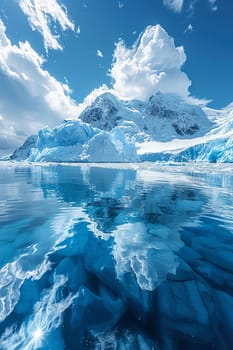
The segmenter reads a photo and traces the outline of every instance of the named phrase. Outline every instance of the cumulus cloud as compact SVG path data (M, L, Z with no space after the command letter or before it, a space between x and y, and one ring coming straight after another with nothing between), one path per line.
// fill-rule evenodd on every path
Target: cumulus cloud
M177 13L180 13L182 11L183 3L185 1L181 0L163 0L164 5L171 10Z
M59 41L59 36L56 32L55 24L59 24L63 32L64 31L70 28L73 32L75 30L75 26L69 18L66 9L64 5L61 6L56 0L17 0L20 7L23 12L27 17L32 30L36 30L42 35L46 52L48 49L61 50L63 49Z
M98 49L96 53L97 57L102 58L104 57L102 51Z
M21 42L17 45L13 45L6 34L6 28L0 19L0 116L0 149L7 149L11 150L22 142L26 136L28 136L44 126L54 126L66 117L75 117L77 113L77 107L70 97L70 91L68 85L58 81L47 71L43 69L43 58L36 53L28 42Z
M181 69L186 60L186 56L183 47L176 47L174 41L160 25L148 26L139 39L131 48L127 48L122 40L117 42L113 58L113 62L110 73L113 80L113 87L120 97L127 98L133 98L145 100L154 93L158 91L165 93L174 93L186 98L189 94L188 90L191 83L187 76Z

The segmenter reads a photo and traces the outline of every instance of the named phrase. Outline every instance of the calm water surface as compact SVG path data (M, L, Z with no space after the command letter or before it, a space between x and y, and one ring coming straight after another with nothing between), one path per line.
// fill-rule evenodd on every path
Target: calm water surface
M3 162L0 167L0 350L64 349L73 350L92 349L105 350L229 350L233 348L233 166L195 166L115 165L109 166L81 165L18 165Z

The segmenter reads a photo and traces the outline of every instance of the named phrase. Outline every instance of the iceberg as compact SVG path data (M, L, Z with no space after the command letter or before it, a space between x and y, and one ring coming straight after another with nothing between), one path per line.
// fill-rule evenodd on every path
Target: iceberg
M189 103L174 94L163 94L159 92L149 98L148 102L136 100L120 100L114 92L105 92L96 97L94 101L86 106L77 117L77 119L65 120L59 125L53 129L46 128L39 131L37 135L29 137L22 146L11 155L10 160L26 160L34 162L130 162L137 162L147 160L153 160L154 154L161 156L168 153L170 143L177 139L184 146L188 142L195 143L206 135L211 129L214 124L201 107ZM158 142L163 145L165 152L158 148ZM147 144L151 145L148 150Z

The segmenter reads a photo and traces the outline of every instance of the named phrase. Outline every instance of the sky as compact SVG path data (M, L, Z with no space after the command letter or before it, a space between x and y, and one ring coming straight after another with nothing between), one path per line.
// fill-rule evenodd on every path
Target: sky
M0 154L8 153L17 146L28 136L46 126L53 127L66 118L74 118L79 114L84 98L88 101L101 91L111 88L122 98L136 98L144 100L157 91L176 93L182 97L196 102L209 101L209 106L221 109L233 101L233 28L232 24L233 8L233 0L74 0L0 0Z

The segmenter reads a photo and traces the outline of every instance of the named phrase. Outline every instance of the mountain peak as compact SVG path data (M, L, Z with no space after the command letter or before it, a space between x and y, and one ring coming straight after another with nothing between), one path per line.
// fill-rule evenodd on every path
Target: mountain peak
M167 142L176 139L188 139L203 135L210 128L211 123L201 108L197 106L189 104L174 94L166 94L158 92L151 96L147 102L136 100L121 100L115 95L110 92L104 92L96 97L94 101L91 103L82 111L77 120L72 120L62 123L57 127L52 130L46 128L40 131L37 136L28 139L22 147L15 151L11 158L14 159L23 159L27 158L33 161L73 161L130 162L138 160L137 149L140 149L140 144L147 142Z

